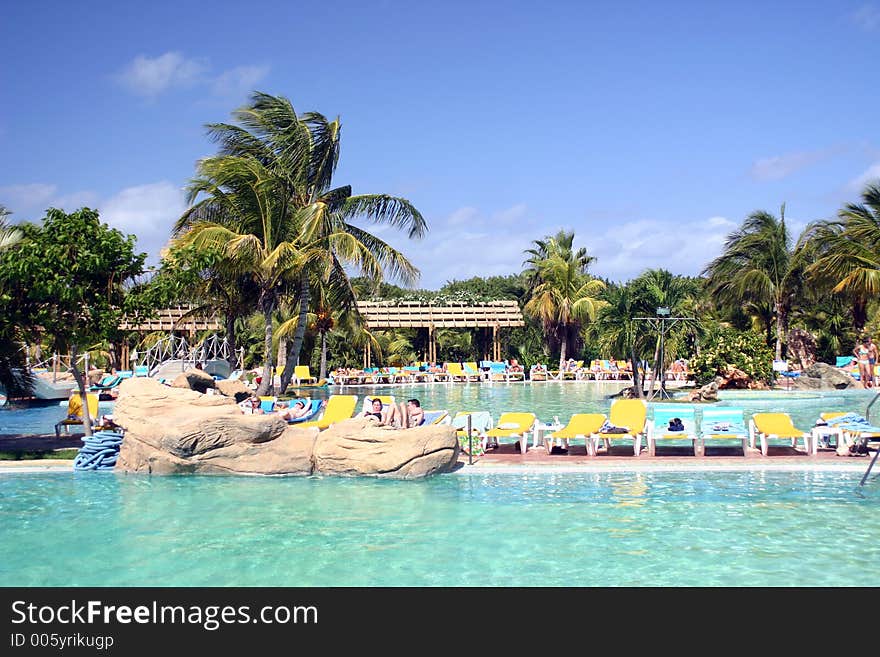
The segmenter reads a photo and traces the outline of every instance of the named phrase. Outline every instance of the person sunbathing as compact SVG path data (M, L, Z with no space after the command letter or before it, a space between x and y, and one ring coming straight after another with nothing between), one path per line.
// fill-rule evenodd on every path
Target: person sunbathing
M298 419L309 414L311 409L311 404L307 404L301 400L297 400L293 406L278 404L275 412L287 421Z
M243 414L264 414L264 412L261 408L261 401L259 397L255 395L253 395L238 404L241 409Z
M395 409L394 405L389 405L389 409L386 409L380 399L377 398L372 400L370 409L362 412L358 417L372 417L376 419L380 425L387 425L392 412L390 409Z
M372 410L362 412L360 417L373 417L377 419L379 425L394 428L410 428L418 426L424 421L424 412L421 408L419 399L410 399L405 403L399 405L389 404L387 409L383 409L382 401L375 398L372 402Z

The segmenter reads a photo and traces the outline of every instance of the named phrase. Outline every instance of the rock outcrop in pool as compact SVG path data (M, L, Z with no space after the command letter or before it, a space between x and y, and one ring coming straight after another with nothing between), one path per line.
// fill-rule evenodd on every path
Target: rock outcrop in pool
M169 387L147 378L131 378L122 383L113 418L126 432L115 469L122 471L158 474L194 473L216 474L376 476L394 478L418 478L451 470L457 462L460 448L453 428L445 425L434 425L405 430L386 429L365 418L355 418L338 423L325 431L288 425L279 415L243 415L233 398L217 394L203 394L189 389Z

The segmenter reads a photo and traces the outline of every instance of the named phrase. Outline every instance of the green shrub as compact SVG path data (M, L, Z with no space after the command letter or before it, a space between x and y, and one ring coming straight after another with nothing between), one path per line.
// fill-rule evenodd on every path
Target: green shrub
M699 355L694 358L690 365L698 384L708 383L731 367L741 370L757 381L772 382L773 376L772 364L774 355L760 334L750 331L743 331L718 325L708 327L707 334L701 345Z

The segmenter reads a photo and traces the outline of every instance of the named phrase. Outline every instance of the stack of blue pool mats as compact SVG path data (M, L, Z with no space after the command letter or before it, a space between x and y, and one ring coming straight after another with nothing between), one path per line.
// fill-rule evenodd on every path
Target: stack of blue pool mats
M106 430L96 431L92 437L83 437L84 445L74 459L74 470L80 471L91 470L111 470L115 467L123 437L123 433Z

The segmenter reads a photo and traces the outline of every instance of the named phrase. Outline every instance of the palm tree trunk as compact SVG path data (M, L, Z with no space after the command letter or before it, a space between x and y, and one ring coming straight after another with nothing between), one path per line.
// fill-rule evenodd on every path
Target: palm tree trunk
M285 392L293 375L294 367L299 364L299 358L304 338L305 333L310 295L309 281L307 276L304 272L301 276L300 305L298 322L290 349L287 353L287 361L281 377L281 392Z
M561 338L560 343L560 366L559 364L560 379L563 379L562 372L565 365L566 360L567 342L567 326L563 330L562 340Z
M784 308L779 304L776 305L776 341L775 356L776 360L782 360L782 346L787 327L787 314Z
M633 386L639 399L644 399L644 394L643 388L639 376L639 364L636 358L634 346L630 345L630 359L632 366Z
M231 367L235 367L237 356L236 351L235 326L235 318L234 314L227 312L225 316L226 339L230 350L230 354L228 361ZM238 367L243 368L243 363L240 363Z
M327 336L326 331L321 331L321 353L320 366L319 381L325 379L327 375Z
M652 370L649 387L648 396L649 398L653 398L654 387L658 373L662 368L662 364L659 363L660 357L661 338L658 336L655 347L655 351Z
M864 298L856 298L853 303L852 313L853 321L853 328L857 334L861 334L867 321L867 312L866 307L867 303Z
M84 376L79 371L76 362L78 351L77 346L71 346L71 371L77 384L82 404L82 410L83 430L86 437L92 436L92 424L88 406L88 401Z
M256 392L257 395L266 395L272 391L274 375L272 361L272 343L273 331L272 316L274 309L274 303L268 302L264 304L263 312L265 323L265 340L264 345L265 351L263 373L261 382Z

